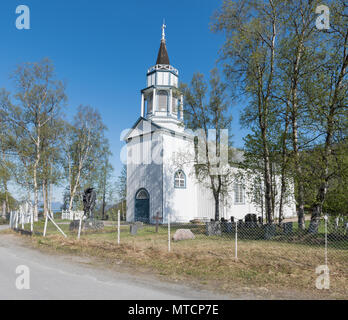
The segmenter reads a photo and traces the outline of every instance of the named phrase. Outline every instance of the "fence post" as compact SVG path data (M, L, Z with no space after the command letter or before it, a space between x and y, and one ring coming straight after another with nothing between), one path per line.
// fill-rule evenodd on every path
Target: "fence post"
M13 213L11 210L10 215L10 229L12 229L12 221Z
M327 228L328 220L328 216L326 215L324 216L325 224L325 264L327 268L328 266L328 255L327 253L328 249L327 242L328 238L327 235L328 231Z
M31 210L30 219L31 231L33 234L33 210Z
M235 236L235 259L238 260L238 223L236 220Z
M24 214L22 210L21 215L21 222L22 230L24 230Z
M17 211L16 213L16 223L15 224L17 230L18 228L18 224L19 216Z
M45 238L47 229L48 217L48 212L46 212L46 218L45 220L44 231L43 235Z
M50 220L58 230L62 233L65 238L67 238L67 236L63 231L55 222L53 218L52 219L50 215L48 211L47 215Z
M120 243L120 210L118 210L118 227L117 225L118 233L118 246Z
M171 238L170 233L171 235L170 226L170 215L169 211L167 216L168 224L168 252L171 252Z
M78 233L78 241L80 238L82 224L82 216L80 216L79 226Z

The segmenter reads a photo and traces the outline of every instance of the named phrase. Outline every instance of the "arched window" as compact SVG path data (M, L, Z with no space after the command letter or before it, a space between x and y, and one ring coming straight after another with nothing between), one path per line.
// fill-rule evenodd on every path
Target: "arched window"
M176 172L174 178L174 184L175 188L186 188L186 178L185 173L181 170L180 170Z
M149 199L149 195L147 191L145 189L141 189L137 192L136 197L136 199L139 200L145 200Z
M235 184L234 187L234 203L237 204L245 204L245 199L244 188L242 184Z
M168 103L168 95L167 91L161 90L158 93L158 110L161 111L167 111Z

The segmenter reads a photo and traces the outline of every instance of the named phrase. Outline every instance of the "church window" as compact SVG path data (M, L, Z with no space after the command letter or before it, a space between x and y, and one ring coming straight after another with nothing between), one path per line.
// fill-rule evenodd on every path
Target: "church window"
M245 197L244 188L242 184L235 184L234 187L234 203L237 204L245 204Z
M150 94L147 99L147 113L152 113L153 109L153 94Z
M181 170L180 170L175 173L174 182L175 189L176 188L186 188L186 178L185 173Z
M166 91L162 90L158 92L158 110L161 111L167 111L168 101L168 93Z
M177 98L173 96L172 101L172 110L173 114L177 115L178 109L178 102Z
M136 197L136 199L139 200L144 200L149 199L149 196L146 190L145 189L141 189L137 192Z

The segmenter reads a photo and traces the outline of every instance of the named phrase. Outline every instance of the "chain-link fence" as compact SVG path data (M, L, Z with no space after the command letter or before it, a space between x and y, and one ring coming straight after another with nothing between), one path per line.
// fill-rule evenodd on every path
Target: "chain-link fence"
M343 292L346 297L348 293L348 219L329 219L321 218L317 228L310 228L310 221L306 222L305 230L300 229L297 222L285 222L281 224L263 224L259 222L231 221L194 221L190 223L150 224L139 222L122 225L120 233L120 242L144 250L149 247L154 248L160 252L169 252L194 256L199 263L200 259L208 255L223 265L228 269L230 264L232 273L237 268L242 275L247 275L262 283L274 282L287 283L282 277L288 277L288 281L294 281L299 287L312 288L316 285L318 289L322 287L326 288L326 284L314 284L321 271L330 275L332 292ZM230 260L233 259L239 265L244 265L244 269L239 270ZM258 280L258 274L263 274L263 280ZM219 264L215 268L223 268Z
M86 220L79 231L80 221L73 221L61 220L59 216L55 216L53 221L49 220L41 220L34 225L34 235L43 236L44 232L47 237L61 235L58 226L67 237L67 242L74 246L78 245L76 241L80 241L83 247L97 247L105 253L103 248L108 248L111 257L118 252L122 252L138 263L158 264L163 269L169 269L167 265L177 265L173 270L167 271L176 273L185 272L194 273L200 271L198 277L208 277L208 273L213 274L219 279L223 273L226 279L236 279L245 278L261 285L278 283L285 284L289 281L293 281L296 287L313 288L317 276L316 270L329 270L332 291L340 293L340 297L348 295L348 218L321 218L317 228L310 228L310 221L306 221L305 230L299 228L298 223L289 221L278 224L264 224L259 221L207 221L195 220L189 223L164 223L159 219L155 219L155 223L115 221L96 221L90 228ZM30 224L26 224L25 229L30 230ZM327 269L316 269L323 266Z
M318 228L310 232L309 220L304 229L300 228L297 222L286 222L279 224L264 224L259 222L229 221L224 220L220 221L213 221L205 222L196 220L190 223L150 224L141 222L129 223L130 224L123 223L123 227L121 231L121 240L127 233L136 239L148 236L154 236L158 235L159 238L164 235L168 235L168 228L170 228L170 236L168 240L172 242L183 240L191 240L204 239L215 240L246 241L250 240L255 241L266 241L290 244L304 245L324 248L326 247L335 249L348 250L348 218L332 219L328 219L322 218L319 222Z

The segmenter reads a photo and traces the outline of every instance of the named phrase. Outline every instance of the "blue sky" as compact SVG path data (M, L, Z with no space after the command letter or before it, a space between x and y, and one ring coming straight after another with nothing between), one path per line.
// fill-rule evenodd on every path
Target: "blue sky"
M180 71L180 81L189 82L194 72L198 71L208 76L210 70L215 67L219 52L224 40L222 34L213 34L210 30L211 18L214 12L221 4L221 0L178 0L174 1L156 0L147 1L139 0L120 1L112 0L17 0L1 0L0 5L0 87L11 89L9 75L19 63L30 61L38 61L45 57L51 58L55 66L58 79L66 80L67 86L68 104L64 111L69 119L73 116L79 104L90 105L98 109L108 129L107 137L110 141L113 154L112 162L118 175L121 165L119 157L121 147L120 134L124 129L131 127L140 115L140 90L145 87L147 69L155 64L160 43L162 22L164 17L167 25L166 33L168 54L172 65ZM15 26L16 15L15 8L22 3L30 8L31 30L17 30ZM242 147L245 131L240 129L239 120L240 106L233 106L232 111L234 118L233 126L234 142L235 147Z

